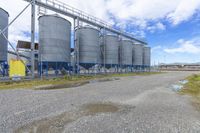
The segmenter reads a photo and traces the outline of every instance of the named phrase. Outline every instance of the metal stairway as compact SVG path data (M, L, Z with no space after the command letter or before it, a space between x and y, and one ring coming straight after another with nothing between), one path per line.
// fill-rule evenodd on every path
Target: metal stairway
M137 38L131 34L123 31L124 32L114 29L112 26L112 25L96 17L90 15L82 11L68 5L64 3L57 0L35 0L35 3L38 7L39 5L39 13L43 14L45 13L47 9L55 12L60 13L69 17L76 19L78 18L81 21L90 24L94 26L96 26L100 28L104 28L109 31L125 37L132 40L143 44L148 44L142 39L137 37ZM32 0L31 0L25 0L23 1L32 2Z

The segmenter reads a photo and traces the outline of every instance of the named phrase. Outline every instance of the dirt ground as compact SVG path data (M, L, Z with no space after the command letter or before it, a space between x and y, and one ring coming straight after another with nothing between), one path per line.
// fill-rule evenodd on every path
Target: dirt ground
M170 72L155 75L137 76L122 77L118 80L103 82L95 82L81 86L71 88L51 90L29 90L25 89L9 90L0 90L0 132L33 133L59 133L63 132L70 133L91 133L95 132L100 133L127 133L132 132L165 133L200 133L200 114L192 105L189 96L183 96L172 90L172 85L192 74L196 72Z

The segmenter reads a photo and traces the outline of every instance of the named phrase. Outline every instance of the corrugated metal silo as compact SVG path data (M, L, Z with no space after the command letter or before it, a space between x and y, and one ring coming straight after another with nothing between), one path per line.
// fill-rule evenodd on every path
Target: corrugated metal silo
M107 68L114 67L119 65L119 41L118 36L112 35L106 35L105 44L105 63Z
M76 36L79 42L78 41L79 47L79 64L83 67L87 69L95 65L96 64L100 63L100 49L99 40L100 42L99 35L99 30L95 29L91 27L82 27L76 30Z
M121 57L121 61L122 65L127 66L131 66L132 64L133 51L132 53L133 49L133 44L131 40L122 40L121 51L121 55L122 53Z
M143 65L147 67L149 67L151 63L150 64L150 60L151 56L150 58L151 54L151 48L146 46L143 48Z
M57 63L61 62L65 63L66 62L70 62L70 53L71 53L70 49L71 27L71 23L65 19L60 17L56 15L45 15L40 17L39 18L39 58L41 61L42 62L57 62Z
M7 61L7 57L8 43L7 41L1 33L0 38L0 62L2 62ZM4 9L0 8L0 29L3 30L8 24L8 18L9 16L8 11L7 13ZM8 39L8 28L4 33L4 34Z
M141 67L143 64L143 45L139 44L134 44L133 47L133 65L136 66Z

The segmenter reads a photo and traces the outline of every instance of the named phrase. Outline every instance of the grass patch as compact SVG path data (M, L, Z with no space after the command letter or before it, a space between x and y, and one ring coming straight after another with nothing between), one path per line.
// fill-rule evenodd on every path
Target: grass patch
M38 89L42 88L51 89L55 89L66 88L76 84L80 84L89 80L93 79L93 76L75 76L67 77L69 76L65 76L61 78L44 79L39 79L24 81L12 81L4 82L0 83L0 90L3 89L15 89L20 88Z
M15 81L1 82L0 85L0 90L5 89L23 89L27 88L32 89L55 89L66 88L70 87L79 86L84 84L89 83L90 80L107 78L116 77L134 76L139 75L144 75L160 74L160 72L146 72L142 73L130 73L114 74L98 75L80 76L65 76L61 78L43 79L39 79L24 81ZM109 80L108 78L107 80Z
M185 94L189 95L193 97L193 103L198 110L200 111L200 75L194 74L196 75L193 75L187 78L188 82L188 83L184 85L183 89L180 91L180 94Z

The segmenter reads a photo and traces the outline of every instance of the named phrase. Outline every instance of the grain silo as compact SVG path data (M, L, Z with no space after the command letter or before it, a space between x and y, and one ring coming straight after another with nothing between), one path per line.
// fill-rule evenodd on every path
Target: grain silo
M1 33L0 38L0 62L6 62L7 60L8 43L8 42ZM4 30L4 28L6 28L8 24L8 20L9 16L8 11L7 13L4 9L0 8L0 30ZM3 32L4 34L8 39L8 29L7 29Z
M150 61L151 52L151 48L147 46L144 46L143 51L143 63L144 67L150 67L150 63L151 59Z
M42 68L47 68L45 69L52 68L57 70L64 69L62 68L67 69L69 65L70 61L70 56L71 50L70 52L71 32L71 23L65 19L56 15L45 15L40 17L39 18L39 56L40 66L42 66Z
M78 42L77 43L77 44L79 48L79 61L78 61L80 65L86 69L88 69L94 66L95 65L100 63L100 48L99 41L100 41L99 37L100 31L94 28L86 26L87 27L81 27L76 30L76 37Z
M132 66L132 62L133 58L132 60L133 54L132 50L133 52L133 44L131 40L122 40L121 51L121 62L123 66L124 67L128 67Z
M141 69L143 66L143 45L139 44L134 44L133 47L133 65L135 69Z
M118 36L114 35L106 35L105 40L105 64L106 68L118 67L119 65L119 40Z

